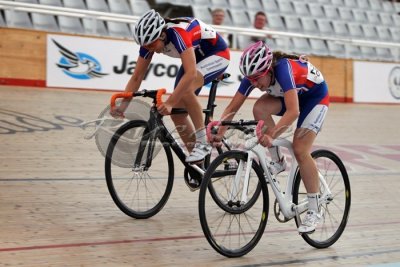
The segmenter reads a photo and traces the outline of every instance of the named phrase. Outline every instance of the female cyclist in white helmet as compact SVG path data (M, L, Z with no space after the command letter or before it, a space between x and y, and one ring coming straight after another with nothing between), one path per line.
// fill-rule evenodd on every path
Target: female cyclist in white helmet
M297 118L297 127L294 133L293 142L294 153L299 165L301 176L306 188L309 201L309 210L303 223L297 230L301 233L312 233L320 219L318 199L319 195L319 181L317 167L310 154L312 146L317 135L321 128L329 106L328 88L320 71L311 64L305 56L291 55L280 52L272 52L266 43L260 41L251 45L243 52L240 62L240 70L244 77L237 92L221 116L221 120L231 120L242 105L249 94L256 87L265 92L255 103L253 109L253 115L256 120L264 120L267 127L266 132L260 142L270 150L272 162L269 168L273 175L280 173L286 168L286 162L278 148L272 147L272 141L288 129ZM227 127L219 127L218 133L214 138L213 142L219 143ZM280 120L275 124L272 115L282 116Z
M187 114L170 116L178 129L183 129L179 133L190 154L186 159L187 162L201 162L211 149L207 142L201 105L196 97L200 91L201 87L223 74L230 62L230 51L222 37L212 28L196 18L180 18L172 19L162 18L155 10L150 10L139 19L134 29L134 39L140 46L139 56L135 70L126 86L125 91L130 92L137 92L145 75L154 53L162 53L172 57L180 58L182 63L175 80L174 91L164 103L158 107L159 112L164 115L170 114L172 108L186 108L193 123L188 120ZM122 105L112 112L112 116L121 116L125 110L129 101L124 101Z

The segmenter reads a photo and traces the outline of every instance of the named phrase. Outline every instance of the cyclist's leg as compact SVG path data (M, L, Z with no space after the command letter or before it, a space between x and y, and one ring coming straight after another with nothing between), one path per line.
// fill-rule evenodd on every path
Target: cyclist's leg
M296 159L299 165L300 174L307 192L308 204L308 211L304 219L298 229L300 233L309 233L314 231L321 218L319 208L319 178L317 166L311 155L311 148L321 128L327 112L329 103L329 96L327 92L327 88L325 84L320 84L318 93L300 95L299 98L300 113L293 141L293 148Z
M293 147L295 156L299 165L301 175L306 188L307 192L312 193L317 193L319 190L319 182L317 170L315 163L311 156L311 148L317 135L321 128L327 112L329 103L329 97L325 82L315 89L319 90L319 94L315 93L310 95L306 94L300 95L299 98L300 113L297 124L297 129L296 129L293 141Z
M256 120L264 120L266 127L267 125L266 134L272 134L271 129L275 127L275 123L271 115L276 115L280 116L286 111L284 103L283 97L276 97L266 94L264 94L257 100L253 108L253 115ZM272 158L272 161L276 163L280 162L284 163L282 154L280 151L279 147L268 148ZM280 166L276 165L276 170L272 171L274 175L275 174L284 169L284 165Z
M226 69L229 63L229 60L219 55L206 55L197 58L197 63L196 67L198 71L197 79L193 82L189 91L191 97L183 97L186 107L193 122L195 130L196 140L195 148L186 160L188 162L202 161L207 154L209 153L210 149L206 139L206 131L201 107L196 97L200 92L200 90L203 85L208 83L220 76ZM200 108L195 107L192 103L197 103ZM198 114L199 110L201 114Z

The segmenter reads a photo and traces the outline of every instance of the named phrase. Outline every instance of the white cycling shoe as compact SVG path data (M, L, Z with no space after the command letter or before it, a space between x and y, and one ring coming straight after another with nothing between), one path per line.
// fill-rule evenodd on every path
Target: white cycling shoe
M193 149L190 154L186 159L185 161L188 163L195 163L204 160L205 157L211 152L212 148L208 143L206 143L196 142L196 143Z
M283 156L279 162L270 161L268 168L271 174L274 176L282 172L286 169L287 165L286 162L286 158Z
M306 214L303 220L302 219L302 223L298 228L298 232L301 234L309 234L314 232L318 223L320 222L322 217L318 212L312 210L308 210Z

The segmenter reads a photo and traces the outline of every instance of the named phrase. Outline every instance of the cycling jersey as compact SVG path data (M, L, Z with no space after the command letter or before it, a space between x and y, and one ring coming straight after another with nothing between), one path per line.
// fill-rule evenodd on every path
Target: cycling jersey
M205 81L204 84L209 83L223 73L228 66L230 58L229 48L221 36L211 27L198 19L192 18L180 18L188 21L177 23L167 23L166 36L167 36L165 46L162 53L169 56L179 58L181 53L187 49L193 46L196 57L196 68L203 76ZM139 53L143 58L151 58L154 53L141 46ZM184 72L183 67L181 67L176 78L175 86L177 85Z
M311 129L317 133L319 132L327 112L329 104L329 98L327 85L320 71L309 62L305 61L284 58L279 60L273 68L275 79L274 83L265 91L272 96L279 97L282 104L282 110L277 115L282 116L286 110L283 96L285 92L294 89L298 91L300 114L298 120L297 127ZM240 86L238 90L242 95L248 96L255 87L251 83L246 77L241 82Z

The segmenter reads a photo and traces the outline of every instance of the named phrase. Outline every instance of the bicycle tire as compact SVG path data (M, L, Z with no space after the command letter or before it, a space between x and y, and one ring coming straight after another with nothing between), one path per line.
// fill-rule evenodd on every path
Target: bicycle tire
M148 133L148 121L136 120L127 122L118 129L112 137L109 144L105 160L105 173L108 190L114 202L120 210L130 217L141 219L145 219L153 216L159 212L167 202L172 190L174 177L174 165L171 150L168 144L164 142L160 133L156 133L155 143L152 148L154 149L152 163L146 171L144 167L146 156L143 156L139 166L134 166L134 162L139 149L139 145L142 141L137 140L143 140L143 136ZM117 157L119 142L123 146L125 151L130 149L130 159L132 163L129 167L120 165L113 161L113 157ZM142 154L148 153L149 148L149 143L147 142ZM127 154L123 154L125 159Z
M316 248L327 248L334 244L340 237L344 231L348 220L351 203L351 192L349 178L345 167L339 156L328 150L317 150L312 153L312 156L316 162L319 172L323 175L333 196L326 199L321 199L321 204L320 208L323 214L321 222L317 226L315 232L308 234L301 234L302 238L310 245ZM303 183L301 183L301 176L298 170L293 189L293 203L298 204L301 200L301 196L306 196L306 192ZM322 196L324 192L324 186L320 182L320 195ZM295 216L296 226L299 227L299 222Z
M246 134L245 133L246 128L237 126L233 128L228 128L228 131L233 131L229 134L228 134L220 148L215 148L218 154L217 156L227 151L234 150L243 150L243 146ZM221 209L225 209L227 207L223 203L223 201L219 201L218 196L215 192L213 187L213 183L210 183L208 187L211 195L216 203L218 204ZM244 212L246 208L250 208L254 203L257 199L261 191L261 185L259 184L256 189L255 195L253 193L251 200L248 201L246 207L243 207L242 210ZM210 156L214 154L212 153L206 157L206 170L209 165L214 159ZM240 131L234 134L231 133L234 131ZM253 160L253 164L256 164ZM230 210L225 210L228 211Z
M247 161L248 153L243 151L231 150L221 154L211 163L204 176L199 195L199 215L202 229L207 240L212 247L219 253L227 257L240 257L248 253L257 245L263 234L268 220L269 204L268 190L262 168L255 162L252 163L252 170L247 192L250 192L251 197L250 200L254 199L254 195L258 196L252 204L242 203L243 181L236 183L237 192L232 194L232 185L234 185L231 180L238 170L238 161L243 163ZM214 194L218 194L217 199L212 195L209 190L211 182L213 184ZM228 222L227 228L223 230L222 223ZM220 207L223 199L226 207ZM230 169L226 169L229 162ZM228 175L223 177L224 171ZM213 179L215 175L219 176L215 179ZM238 222L238 226L233 224ZM261 190L257 191L259 187ZM250 225L243 225L246 223Z

